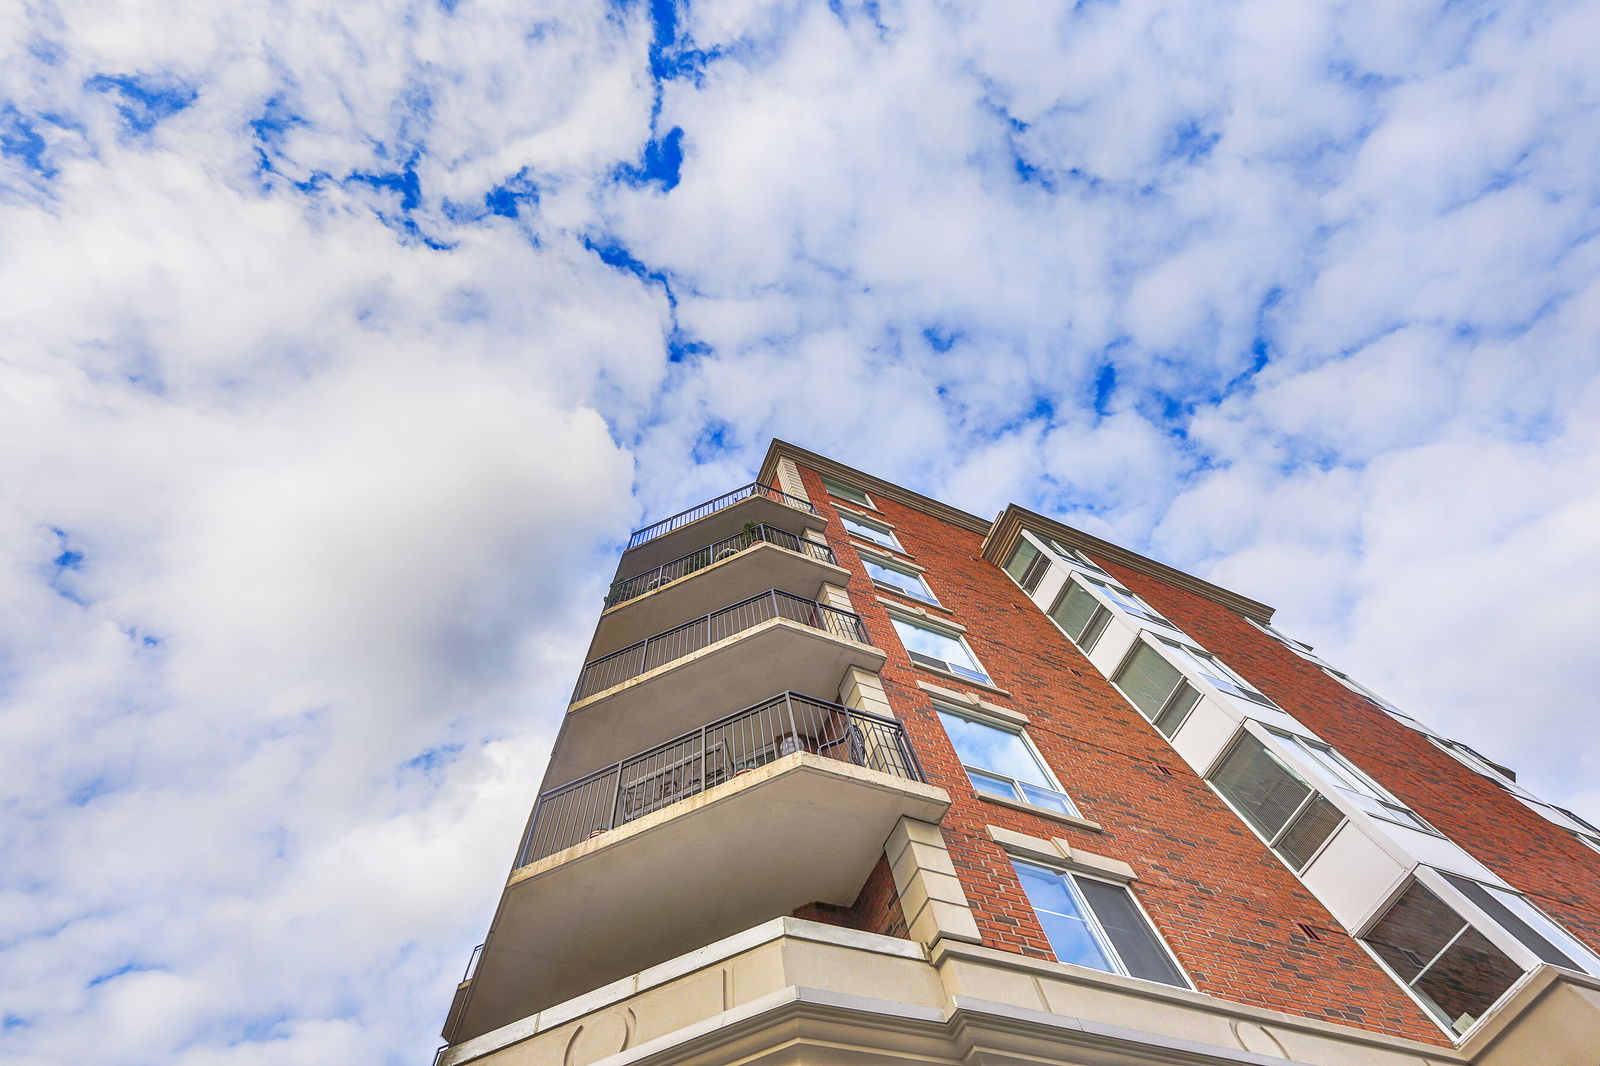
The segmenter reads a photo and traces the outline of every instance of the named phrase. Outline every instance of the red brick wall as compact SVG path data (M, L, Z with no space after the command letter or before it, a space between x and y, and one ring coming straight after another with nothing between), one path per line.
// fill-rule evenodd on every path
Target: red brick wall
M905 939L908 935L908 929L887 857L882 856L850 908L818 903L809 904L794 912L794 917Z
M1002 570L981 559L981 536L887 500L875 502L948 611L929 610L966 626L968 642L1004 696L911 665L877 597L898 598L873 586L840 523L831 520L826 533L842 564L853 571L848 591L875 644L889 654L883 670L884 686L931 782L944 788L955 800L942 828L986 945L1049 958L1048 943L1002 849L989 838L986 826L995 825L1042 837L1060 836L1076 847L1131 863L1138 874L1135 893L1199 990L1244 1003L1446 1045L1445 1036L1354 941L1340 932L1323 908L1024 595ZM988 802L974 793L919 680L970 692L1029 716L1029 736L1098 833ZM824 515L834 519L835 507L814 471L801 471L808 495ZM1307 940L1298 922L1326 930L1320 943Z
M1529 897L1592 949L1600 949L1600 856L1570 833L1550 823L1497 786L1224 607L1194 593L1122 568L1106 567L1181 628L1477 859Z

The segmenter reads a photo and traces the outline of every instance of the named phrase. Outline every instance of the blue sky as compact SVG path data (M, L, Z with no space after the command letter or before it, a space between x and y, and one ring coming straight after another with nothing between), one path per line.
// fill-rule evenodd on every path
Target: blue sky
M470 948L482 935L621 541L632 528L748 480L771 436L781 436L985 515L1016 500L1275 604L1281 628L1420 717L1510 764L1545 797L1600 816L1600 746L1590 712L1600 681L1600 122L1600 8L1583 3L732 3L275 2L156 10L93 1L15 5L0 16L0 711L0 1056L16 1064L422 1063Z

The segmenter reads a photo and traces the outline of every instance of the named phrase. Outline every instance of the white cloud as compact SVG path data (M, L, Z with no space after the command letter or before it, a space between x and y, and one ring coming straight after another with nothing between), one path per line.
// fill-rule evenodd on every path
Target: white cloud
M678 12L676 36L652 25L649 5L292 2L215 11L97 3L0 13L0 339L0 700L9 817L0 841L0 1038L9 1062L420 1062L472 939L481 934L621 538L630 527L743 483L774 434L984 513L1016 499L1281 605L1283 625L1376 688L1519 768L1536 789L1595 813L1599 752L1579 716L1600 678L1592 651L1600 465L1600 208L1590 181L1600 77L1586 50L1600 14L1581 5L1508 5L1493 19L1425 4L842 5L706 3ZM665 138L682 128L677 174Z

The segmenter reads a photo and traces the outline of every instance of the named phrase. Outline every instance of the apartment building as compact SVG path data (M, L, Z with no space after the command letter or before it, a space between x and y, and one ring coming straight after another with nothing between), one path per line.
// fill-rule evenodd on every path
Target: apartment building
M1173 1064L1267 1063L1524 1066L1595 1066L1600 1053L1600 829L1526 791L1512 771L1410 716L1272 625L1272 608L1015 505L988 521L782 441L773 441L756 481L634 533L623 553L490 930L447 1014L443 1066L577 1066L667 1062Z

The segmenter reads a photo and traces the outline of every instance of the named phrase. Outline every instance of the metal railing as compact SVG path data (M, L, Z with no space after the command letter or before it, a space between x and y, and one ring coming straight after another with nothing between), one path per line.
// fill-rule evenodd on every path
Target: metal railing
M585 664L572 697L573 703L695 652L721 640L775 618L785 618L862 644L871 644L860 616L779 590L773 589L646 639Z
M775 487L756 482L746 485L649 526L639 529L632 534L627 547L631 549L716 511L748 498L759 495L814 515L818 514L814 506L804 499L790 495Z
M805 751L916 781L925 780L901 725L892 719L788 691L546 793L539 798L519 862L522 866L704 791L738 775L797 751Z
M830 546L806 539L788 531L763 524L759 524L642 574L616 581L611 587L605 602L606 608L627 601L745 550L759 543L768 543L836 565L837 559Z

